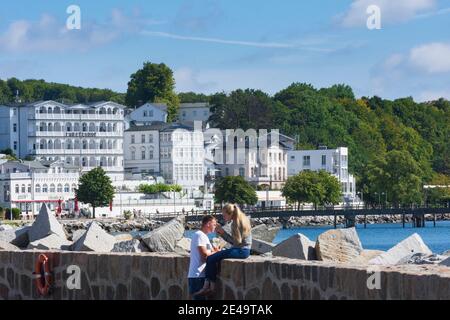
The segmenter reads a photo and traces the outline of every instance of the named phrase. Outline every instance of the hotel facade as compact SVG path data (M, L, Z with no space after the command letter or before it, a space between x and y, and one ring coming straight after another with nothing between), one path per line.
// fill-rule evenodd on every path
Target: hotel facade
M0 133L0 138L2 142L2 148L10 147L18 157L23 158L31 156L38 160L51 161L60 160L70 166L78 167L82 173L99 166L104 169L113 181L123 180L123 145L124 123L124 106L113 102L100 102L88 104L67 105L52 101L43 101L22 105L0 106L0 125L3 129Z

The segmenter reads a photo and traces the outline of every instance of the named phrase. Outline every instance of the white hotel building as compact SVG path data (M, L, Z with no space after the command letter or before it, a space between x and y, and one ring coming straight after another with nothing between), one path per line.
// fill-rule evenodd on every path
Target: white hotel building
M123 144L124 122L124 106L113 102L100 102L88 104L67 105L52 101L43 101L24 105L0 106L0 139L2 143L1 147L10 147L20 157L33 156L38 160L61 160L67 165L77 167L83 172L99 166L104 168L113 181L123 180Z
M23 214L37 214L42 204L45 203L53 210L60 206L62 210L70 210L74 208L75 189L78 187L78 182L80 173L78 168L67 164L61 161L42 162L34 161L11 161L0 164L0 205L7 208L12 207L20 208Z
M302 171L308 170L315 171L324 170L335 176L341 184L344 201L354 201L356 198L356 186L355 177L348 172L348 147L340 147L336 149L328 149L325 147L321 147L317 150L297 150L288 152L288 175L291 176L295 175Z

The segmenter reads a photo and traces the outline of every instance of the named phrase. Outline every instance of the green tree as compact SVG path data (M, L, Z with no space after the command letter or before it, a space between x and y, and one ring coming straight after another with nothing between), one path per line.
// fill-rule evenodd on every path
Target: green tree
M76 191L76 196L79 201L83 203L90 204L93 209L93 217L95 220L95 209L98 207L106 207L113 200L115 192L112 183L111 179L107 176L105 172L101 167L97 167L88 172L82 176L79 181L79 185Z
M313 171L303 171L296 175L288 178L282 190L282 195L291 203L297 203L297 208L300 209L300 203L313 203L316 209L318 205L337 204L341 201L341 187L337 178L324 171L315 172Z
M242 205L255 205L258 200L257 195L255 190L243 177L239 176L229 176L222 178L216 183L215 190L215 201L218 203L234 203Z
M365 199L372 203L376 203L380 200L384 201L385 199L380 198L380 194L385 193L384 197L387 198L387 202L391 203L395 206L408 205L413 203L420 204L422 200L422 181L421 177L423 173L419 165L414 159L409 152L393 150L387 153L385 157L381 157L376 159L369 164L367 169L368 173L364 184L368 193Z
M126 104L131 107L138 106L148 102L164 102L168 104L168 121L175 120L178 111L179 101L178 96L174 93L175 83L172 70L163 63L157 64L149 62L145 62L142 68L131 75L131 79L128 84L128 88L125 100Z

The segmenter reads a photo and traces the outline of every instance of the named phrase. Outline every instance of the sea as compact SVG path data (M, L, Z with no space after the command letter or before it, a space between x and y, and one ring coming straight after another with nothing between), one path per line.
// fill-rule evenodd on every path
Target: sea
M437 221L435 228L432 221L426 223L425 228L413 228L410 224L406 224L404 229L401 223L368 224L366 229L363 224L356 225L356 229L364 249L381 250L386 251L408 237L415 233L419 234L425 243L433 253L442 253L450 249L450 221ZM320 234L328 230L333 229L333 226L310 226L304 227L285 229L281 229L276 236L273 242L277 244L297 233L302 233L310 239L315 241ZM195 231L190 230L185 233L185 237L191 237ZM212 233L209 238L216 237Z

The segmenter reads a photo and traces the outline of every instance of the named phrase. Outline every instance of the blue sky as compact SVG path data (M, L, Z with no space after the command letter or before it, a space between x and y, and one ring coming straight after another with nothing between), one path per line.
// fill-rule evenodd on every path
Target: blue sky
M310 1L288 0L279 1L269 0L218 0L124 1L46 0L36 1L16 0L1 4L0 19L0 78L17 77L21 79L36 78L82 86L108 88L125 93L130 74L139 69L144 61L165 62L174 72L178 91L191 91L207 93L245 88L261 89L272 94L294 82L308 82L319 88L339 83L351 84L357 96L378 95L387 98L411 96L420 101L443 97L450 98L450 0L322 0ZM377 4L381 10L382 30L370 30L365 26L368 15L365 10L369 4ZM81 8L81 30L66 30L67 7L74 4Z

